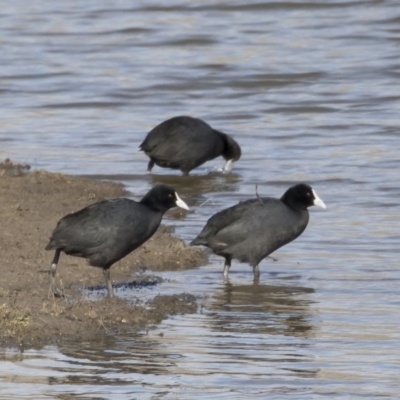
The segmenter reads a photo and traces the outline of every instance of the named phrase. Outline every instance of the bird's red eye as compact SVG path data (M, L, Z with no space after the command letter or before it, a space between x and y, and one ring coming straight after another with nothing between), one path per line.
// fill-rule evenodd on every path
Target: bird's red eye
M172 194L168 194L168 197L171 198L174 196Z
M307 197L311 197L311 193L309 192L307 192L306 195Z

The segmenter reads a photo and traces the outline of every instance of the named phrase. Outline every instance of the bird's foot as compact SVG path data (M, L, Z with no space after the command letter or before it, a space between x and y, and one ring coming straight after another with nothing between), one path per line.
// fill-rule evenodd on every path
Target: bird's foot
M49 298L65 298L64 290L63 289L59 289L55 284L56 283L51 283L49 288L48 297Z

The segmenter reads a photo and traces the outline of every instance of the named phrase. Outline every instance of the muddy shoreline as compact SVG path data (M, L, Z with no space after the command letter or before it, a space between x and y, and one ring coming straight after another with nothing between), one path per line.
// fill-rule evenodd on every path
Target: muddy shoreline
M89 340L103 334L143 331L172 314L196 312L198 306L194 297L184 292L169 296L158 295L146 303L138 301L127 302L118 298L118 290L131 290L134 300L136 288L158 285L162 288L162 279L157 275L157 271L193 268L207 262L207 255L203 249L189 247L182 241L172 235L173 229L161 226L156 234L148 242L111 267L111 276L116 289L116 299L107 298L101 269L88 266L85 260L61 254L56 280L64 289L65 299L55 299L49 295L49 273L39 271L48 270L53 254L44 250L53 229L61 217L99 200L121 196L132 196L122 185L42 171L29 172L29 166L17 165L7 161L0 163L0 270L2 278L0 284L0 346L40 347L68 340Z

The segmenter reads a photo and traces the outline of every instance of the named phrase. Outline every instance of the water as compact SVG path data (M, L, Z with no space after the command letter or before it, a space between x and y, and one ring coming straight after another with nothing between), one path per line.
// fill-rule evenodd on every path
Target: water
M254 195L256 183L260 195L280 196L294 181L309 181L329 208L325 211L311 209L311 222L301 238L276 252L277 262L267 259L261 265L261 281L255 286L249 266L234 262L228 284L221 279L222 260L212 255L209 265L189 271L163 273L166 282L156 289L164 293L180 293L184 289L196 295L201 306L197 314L172 317L143 336L109 337L104 340L24 351L4 349L0 366L0 398L160 399L259 398L397 398L399 390L400 345L398 245L400 216L398 170L400 110L399 81L400 7L397 1L234 1L228 2L194 1L42 2L27 3L18 0L2 4L0 86L0 157L29 163L35 168L122 181L139 198L156 181L173 184L194 211L181 221L167 216L167 222L176 226L176 234L188 241L196 235L212 213ZM243 156L229 177L216 173L223 160L210 161L188 177L155 167L153 176L145 175L147 159L137 148L147 131L166 118L184 114L201 117L216 128L233 135L242 146Z

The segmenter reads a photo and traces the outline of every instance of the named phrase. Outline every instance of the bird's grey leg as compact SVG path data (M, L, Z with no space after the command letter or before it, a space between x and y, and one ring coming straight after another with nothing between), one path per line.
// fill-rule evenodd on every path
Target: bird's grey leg
M112 298L113 297L114 297L113 289L111 280L110 275L110 270L108 267L107 269L103 269L103 273L105 280L108 293L108 297Z
M148 162L147 173L151 173L152 167L153 169L155 162L154 164L154 160L150 159L149 164Z
M63 297L63 295L59 290L57 287L55 280L56 273L57 269L57 266L59 259L61 251L60 249L56 249L55 253L50 270L50 281L51 279L50 287L50 291L54 297Z
M259 267L258 264L254 266L253 265L253 269L254 277L256 278L257 276L257 279L260 275Z
M258 285L259 284L259 280L260 276L258 275L254 275L253 282L254 285Z
M225 261L223 274L226 279L228 277L229 269L231 265L231 258L229 257L225 257Z

